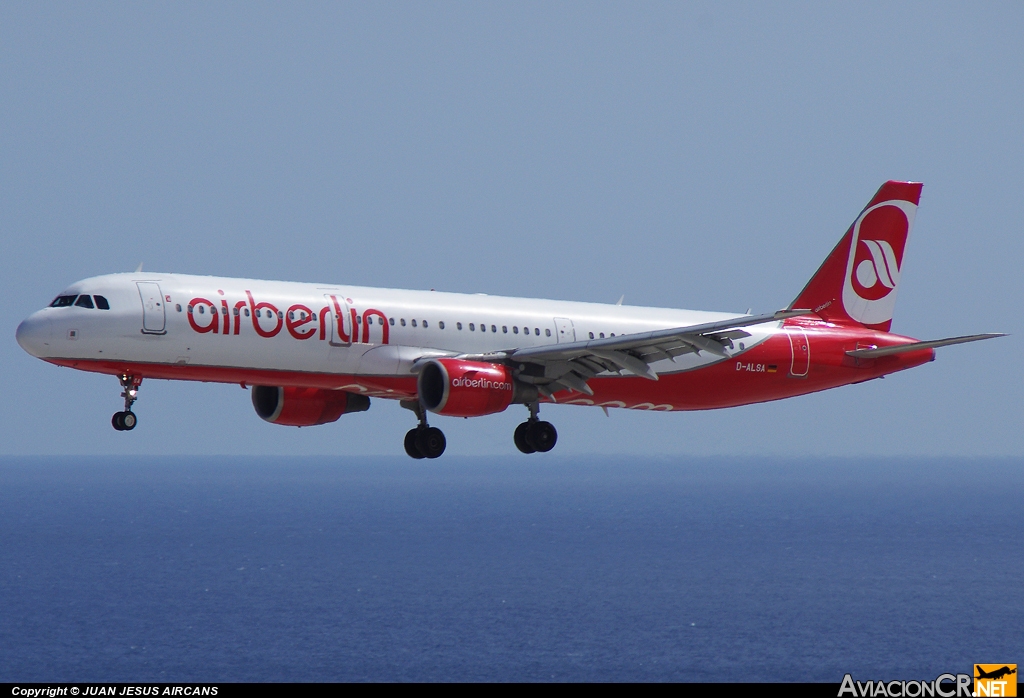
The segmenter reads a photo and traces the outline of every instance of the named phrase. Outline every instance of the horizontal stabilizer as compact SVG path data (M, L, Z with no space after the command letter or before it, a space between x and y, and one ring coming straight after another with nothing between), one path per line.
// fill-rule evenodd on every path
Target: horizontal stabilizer
M987 333L982 334L949 338L930 341L925 341L886 347L852 350L845 353L850 356L857 358L875 358L920 350L983 340L1007 335L1000 333Z

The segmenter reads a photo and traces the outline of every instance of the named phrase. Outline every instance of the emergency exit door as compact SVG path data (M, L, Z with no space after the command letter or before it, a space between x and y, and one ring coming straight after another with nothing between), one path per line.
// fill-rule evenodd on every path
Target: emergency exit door
M573 322L569 319L565 318L554 318L556 329L557 343L567 343L576 341Z

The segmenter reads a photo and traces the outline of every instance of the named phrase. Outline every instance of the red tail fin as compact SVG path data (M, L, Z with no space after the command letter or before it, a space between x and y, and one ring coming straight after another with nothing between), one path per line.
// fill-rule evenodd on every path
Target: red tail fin
M790 307L814 309L823 319L841 324L858 324L883 331L889 331L893 314L906 243L914 220L922 188L922 183L888 181L880 188Z

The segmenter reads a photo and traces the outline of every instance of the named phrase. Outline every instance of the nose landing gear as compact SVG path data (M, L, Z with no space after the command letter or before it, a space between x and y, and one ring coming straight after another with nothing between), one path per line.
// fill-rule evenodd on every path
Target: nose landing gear
M137 421L136 415L131 411L131 407L137 399L138 390L143 378L124 374L119 378L123 391L121 395L124 399L125 410L115 413L112 417L111 422L114 429L120 431L129 431L135 428Z
M557 441L557 431L551 423L538 419L539 405L535 402L528 405L530 412L530 416L528 420L518 425L514 432L514 441L517 448L522 452L528 454L536 452L547 452L553 449Z
M435 427L431 427L427 424L426 413L419 401L401 401L401 406L414 412L417 416L420 422L418 426L407 433L404 439L404 447L407 454L414 459L434 459L442 455L446 447L446 440L442 431Z

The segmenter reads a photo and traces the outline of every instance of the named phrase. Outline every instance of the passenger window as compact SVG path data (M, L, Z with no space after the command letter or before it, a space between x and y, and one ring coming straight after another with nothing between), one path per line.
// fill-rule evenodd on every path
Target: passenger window
M199 305L198 310L200 314L205 314L205 306L203 305Z
M226 315L228 314L228 310L226 306L222 306L221 309L221 311L222 315Z
M73 305L77 295L68 295L66 296L59 296L51 303L51 307L67 307Z
M519 329L518 326L513 326L512 331L513 329L513 334L517 334L519 333Z
M428 328L428 321L424 320L423 319L422 324L423 328Z
M615 333L611 333L610 335L611 337L615 337L616 336Z
M457 322L457 328L458 330L462 330L463 329L462 324L461 322Z
M481 332L485 332L487 331L487 327L486 324L481 324L480 329Z
M107 310L111 309L110 308L109 303L105 297L100 295L95 295L94 298L97 309ZM180 304L178 307L180 313Z
M600 338L605 338L605 334L602 332L599 334Z
M234 317L235 316L239 316L239 308L237 307L236 306L233 310ZM180 312L180 306L179 304L178 309Z
M411 322L412 327L417 327L417 322L414 318Z
M407 326L406 325L406 320L403 318L401 318L400 321L400 325L403 327Z
M177 312L182 312L182 307L180 304L176 304L176 308ZM236 315L237 313L237 308L236 310Z
M497 331L497 329L495 325L491 325L491 331L492 333L496 333Z
M80 307L84 308L93 309L94 305L92 299L89 295L84 294L79 296L75 304L76 307Z
M396 325L395 324L395 320L392 316L392 318L389 318L389 324L392 326Z
M248 308L245 308L244 311L245 316L248 317L250 316L250 312Z
M589 338L594 340L595 336L593 332L589 332Z
M508 333L508 329L507 326L502 326L502 332L504 333Z
M536 336L540 336L540 332L539 328L534 328L534 332Z
M551 330L549 329L545 329L545 335L548 337L552 336L551 335Z
M443 321L439 321L439 328L443 330L444 328L445 330L445 324Z
M475 331L475 324L473 323L469 323L469 330L471 331Z
M283 319L283 312L279 310L277 314L279 319Z

